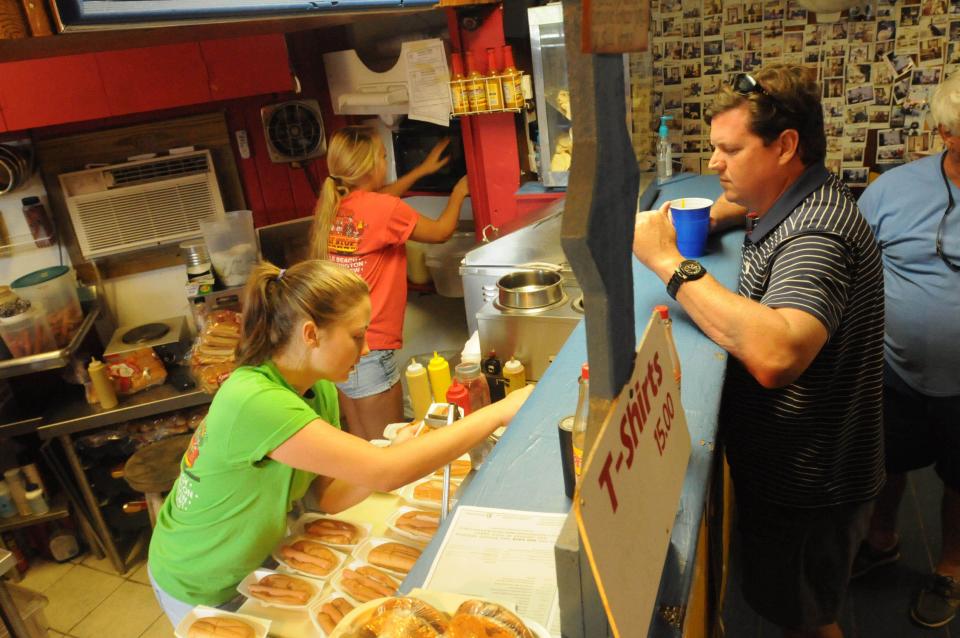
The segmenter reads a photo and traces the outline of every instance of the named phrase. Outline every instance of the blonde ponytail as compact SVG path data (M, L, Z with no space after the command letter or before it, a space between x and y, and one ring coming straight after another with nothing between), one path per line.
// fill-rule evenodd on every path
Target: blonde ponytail
M314 259L325 259L329 258L328 245L328 237L342 199L351 192L370 175L376 166L378 147L376 130L366 126L350 126L339 129L331 136L326 156L329 176L324 182L314 212L314 222L311 232L311 245L310 256Z
M262 262L255 267L249 278L244 291L244 305L241 341L237 356L239 365L258 365L271 358L274 354L287 345L302 321L310 318L321 328L339 320L370 294L367 284L356 274L331 262L318 260L307 260L283 270L268 262Z

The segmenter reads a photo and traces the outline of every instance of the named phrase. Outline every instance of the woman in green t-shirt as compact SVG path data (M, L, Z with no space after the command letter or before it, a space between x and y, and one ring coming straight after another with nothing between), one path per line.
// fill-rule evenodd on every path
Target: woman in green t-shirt
M312 259L283 270L265 262L257 267L246 284L239 366L219 390L181 462L181 473L158 515L149 551L148 572L161 605L175 627L195 604L220 605L233 599L237 584L264 561L286 533L287 512L316 479L318 505L323 511L334 513L358 503L373 491L390 491L430 473L468 451L512 418L530 392L512 392L507 398L467 416L455 427L442 429L392 447L380 448L340 430L335 383L344 381L357 361L369 351L365 336L371 311L367 285L359 276L330 262Z

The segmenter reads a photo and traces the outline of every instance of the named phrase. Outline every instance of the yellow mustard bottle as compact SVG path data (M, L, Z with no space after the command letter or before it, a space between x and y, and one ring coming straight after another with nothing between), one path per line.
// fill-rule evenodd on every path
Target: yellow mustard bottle
M523 388L526 384L525 369L522 362L513 357L503 365L503 374L508 384L506 391L507 394Z
M93 358L88 366L88 372L98 400L102 409L107 410L114 408L118 405L118 401L115 389L109 377L106 366L99 360Z
M427 372L423 365L419 363L414 359L411 359L411 363L406 367L406 379L412 407L414 414L414 420L418 421L423 420L428 410L431 403L431 395L430 384Z
M451 382L450 368L448 362L434 350L434 356L430 361L427 368L429 379L433 394L434 401L438 403L446 403L446 395Z

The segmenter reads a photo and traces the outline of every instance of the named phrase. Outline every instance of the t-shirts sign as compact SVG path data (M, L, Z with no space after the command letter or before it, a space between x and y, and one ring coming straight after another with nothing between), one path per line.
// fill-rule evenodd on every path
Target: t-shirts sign
M576 518L593 574L598 586L614 636L621 638L647 636L691 450L691 442L671 361L671 346L658 315L653 313L636 354L634 372L602 424L593 448L586 456L586 465L574 499Z

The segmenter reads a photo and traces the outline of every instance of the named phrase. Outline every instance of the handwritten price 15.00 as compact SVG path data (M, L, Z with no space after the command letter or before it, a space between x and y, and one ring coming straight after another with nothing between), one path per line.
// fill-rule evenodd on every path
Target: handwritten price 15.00
M612 509L616 513L618 503L614 481L624 465L629 470L632 466L636 450L640 443L640 439L652 411L651 398L656 399L661 391L664 378L658 351L647 364L647 372L643 379L636 381L633 387L629 389L629 402L620 423L620 439L622 447L615 457L613 452L608 453L598 478L600 487L607 491ZM660 403L658 401L659 414L653 428L653 440L661 457L664 453L675 413L674 398L668 390Z

